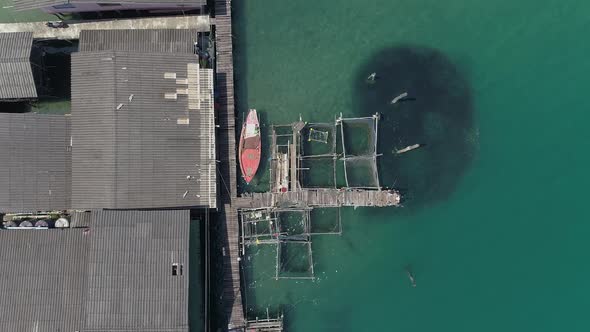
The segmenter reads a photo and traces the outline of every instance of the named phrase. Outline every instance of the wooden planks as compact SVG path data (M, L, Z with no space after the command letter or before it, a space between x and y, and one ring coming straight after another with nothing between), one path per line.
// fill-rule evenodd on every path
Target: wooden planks
M224 311L228 321L228 329L230 330L243 327L245 323L240 286L240 273L239 250L238 240L239 232L238 217L237 210L229 204L224 204L220 212L223 222L224 220L223 229L228 240L224 245L223 270L223 291Z
M392 190L375 190L353 189L337 189L327 188L325 189L301 189L295 192L291 191L284 193L255 193L246 195L235 200L235 205L239 208L257 208L279 206L298 206L321 207L336 207L340 206L359 207L376 207L399 206L401 197L398 191Z
M233 52L231 30L231 9L230 0L215 0L216 24L216 89L218 108L219 142L218 142L220 157L220 171L224 188L221 188L222 193L221 197L224 203L231 203L232 198L237 197L236 160L237 151L236 149L235 122L234 89Z
M237 195L236 160L237 152L236 148L235 121L233 54L231 16L231 0L215 0L216 42L216 88L218 108L218 134L219 168L221 181L220 196L223 204L220 210L220 215L227 240L224 244L223 271L223 290L224 309L228 324L228 330L242 330L245 325L244 313L241 295L240 284L239 227L237 210L233 204Z

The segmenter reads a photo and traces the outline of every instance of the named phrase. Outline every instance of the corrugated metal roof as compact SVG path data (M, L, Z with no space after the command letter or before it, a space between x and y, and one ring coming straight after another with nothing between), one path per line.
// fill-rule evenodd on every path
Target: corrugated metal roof
M18 230L0 230L0 264L6 268L2 270L2 281L0 285L0 307L4 308L4 313L0 317L0 331L160 331L181 332L188 331L189 231L190 215L188 210L170 211L100 211L93 213L89 232L82 229ZM174 263L182 265L182 275L172 275L172 267Z
M67 116L27 113L16 114L0 113L0 177L0 211L9 212L28 212L66 209L70 207L71 169L70 134L70 120Z
M18 0L13 0L15 9L19 10L23 10L41 8L57 5L60 5L70 3L74 4L77 3L105 3L128 4L144 4L148 5L159 4L165 4L184 5L188 7L206 6L206 0L99 0L101 1L93 0ZM105 7L105 10L114 10L111 8Z
M85 305L86 281L86 269L90 237L84 235L81 229L63 230L14 230L0 231L0 263L2 267L0 287L0 306L4 312L0 317L0 331L80 331L84 321L82 309Z
M93 214L91 211L73 211L71 214L70 223L70 227L86 227L90 226L90 224Z
M84 307L86 320L83 331L188 331L189 231L190 214L188 210L177 210L173 211L98 211L93 217L92 239L88 261L88 277L86 303ZM183 275L172 275L172 267L174 263L182 265Z
M194 53L194 44L196 44L198 30L177 29L173 30L82 30L80 34L80 39L79 48L80 52L105 51L112 50L132 52L151 53Z
M216 204L216 173L212 69L199 69L196 56L191 53L137 53L113 51L75 53L72 58L72 138L73 142L72 187L72 207L76 209L111 208L115 209L179 207L197 206L214 208ZM120 31L113 38L121 41L130 35L141 36L129 31ZM121 43L108 42L114 49Z
M20 32L18 33L0 33L0 99L21 99L36 98L37 94L30 62L30 56L33 40L33 34L29 32Z

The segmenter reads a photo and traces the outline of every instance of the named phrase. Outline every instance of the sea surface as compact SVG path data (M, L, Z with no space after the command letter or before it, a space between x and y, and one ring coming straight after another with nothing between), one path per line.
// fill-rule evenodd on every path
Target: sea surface
M291 122L301 117L307 121L333 121L335 115L364 116L381 113L379 169L382 185L400 187L408 198L403 209L342 209L343 235L314 236L312 244L316 281L274 280L275 251L262 245L250 250L246 260L253 267L247 271L247 305L251 316L261 317L281 304L289 331L590 331L590 322L585 318L590 299L588 195L590 157L587 151L590 102L584 87L590 86L590 44L583 39L590 26L590 4L586 1L522 1L346 0L280 1L260 0L233 2L239 117L250 107L258 109L265 124ZM393 156L392 151L417 142L427 146L400 156ZM269 177L263 170L256 183L241 190L262 190ZM404 91L413 99L390 106L390 100ZM376 83L368 84L365 78L372 72L378 73ZM411 287L406 268L415 275L417 287Z
M590 103L585 88L590 85L590 44L584 38L590 26L590 4L586 1L523 1L343 0L255 1L233 2L239 118L249 107L258 108L265 125L290 122L302 117L305 121L330 122L341 112L344 116L366 116L380 112L382 119L379 134L379 168L381 185L401 188L407 198L402 209L342 209L342 235L314 236L312 245L315 280L274 280L274 249L263 246L253 247L246 258L246 300L250 318L279 310L284 312L288 331L569 331L590 331L587 312L590 301L589 233L587 187L590 183L587 147ZM17 14L0 7L0 21L46 20L50 17L34 12ZM241 191L263 190L269 179L265 168L252 186L242 184ZM414 143L427 144L424 148L395 157L392 151ZM411 99L391 106L390 99L405 91ZM418 287L412 288L405 271L413 272ZM378 79L371 85L365 79L373 71Z

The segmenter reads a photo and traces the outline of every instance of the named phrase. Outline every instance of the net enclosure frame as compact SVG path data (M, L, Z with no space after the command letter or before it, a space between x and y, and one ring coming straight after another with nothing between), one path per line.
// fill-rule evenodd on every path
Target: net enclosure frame
M342 150L342 155L340 158L344 164L344 173L347 188L356 189L375 189L380 190L381 188L379 181L379 177L377 165L377 157L381 155L377 153L378 139L378 130L380 117L379 113L376 113L369 117L345 118L341 114L336 120L336 126L340 127ZM368 125L370 138L368 144L368 152L357 155L348 152L349 148L346 142L345 129L344 127L348 124L364 124ZM348 167L351 166L350 163L365 163L370 169L370 175L372 179L372 183L365 185L359 185L355 184L351 185L351 180L349 174Z
M337 127L335 123L307 123L302 130L302 139L298 164L299 164L298 175L303 188L337 188L337 176L336 172L337 166L337 161L339 156L337 151L338 131ZM311 183L303 184L306 179L311 176L312 168L312 164L324 162L331 164L329 170L332 174L330 180L332 184L321 184L315 185ZM312 144L322 144L326 144L325 152L319 153L313 153ZM325 141L310 138L315 132L325 134Z
M315 279L313 268L313 254L311 244L311 207L286 207L284 208L275 208L243 209L239 211L241 226L241 243L242 255L246 254L246 248L252 245L276 245L275 270L275 279ZM282 268L287 264L282 264L282 247L287 245L304 245L307 252L308 268L309 275L286 275L282 272L292 273L296 274L298 272L290 271L286 271ZM300 221L302 227L300 232L296 234L291 234L283 229L283 219L280 215L289 213L300 213L301 217ZM268 223L268 225L262 226L264 232L257 232L257 227L259 222Z
M269 173L270 173L270 188L271 192L280 192L282 187L289 188L290 184L290 167L289 162L291 158L292 151L291 146L293 144L300 145L293 139L297 140L297 135L294 135L292 125L271 125L271 153Z

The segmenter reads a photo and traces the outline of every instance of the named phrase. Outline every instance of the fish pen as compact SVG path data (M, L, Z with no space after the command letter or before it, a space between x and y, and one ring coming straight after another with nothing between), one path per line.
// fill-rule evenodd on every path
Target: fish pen
M377 164L378 129L380 117L378 113L370 117L344 118L340 115L333 123L307 123L300 121L287 125L271 125L271 145L270 192L275 193L295 192L307 188L337 188L381 190Z
M311 231L310 216L312 208L282 208L246 210L242 210L240 214L242 233L241 239L242 255L246 254L247 247L253 245L265 245L270 244L276 246L275 269L275 279L314 279L311 243Z
M301 146L301 137L300 132L304 125L303 121L287 125L271 125L271 139L270 182L270 189L273 193L292 191L296 191L300 186L297 175L297 170L301 168L299 158Z
M266 318L262 318L256 317L255 319L246 321L246 330L250 332L278 332L283 331L284 324L283 321L284 316L281 312L276 318L272 318L267 307L266 312Z
M310 216L310 220L313 220L310 227L310 235L341 235L342 233L341 208L339 207L329 208L315 208L311 211Z
M336 188L338 184L336 169L338 156L337 151L337 126L333 123L311 123L305 125L301 132L302 141L299 158L300 162L299 175L301 186L307 188Z
M370 117L348 118L343 118L341 114L336 120L336 125L340 127L341 140L342 144L342 154L341 158L344 166L344 175L347 188L360 189L375 189L380 190L379 178L377 166L377 151L378 137L379 115L378 113Z
M246 246L254 244L276 244L276 235L278 231L276 223L276 215L269 209L257 209L255 210L244 210L240 212L241 228L241 239L242 255L245 255Z

